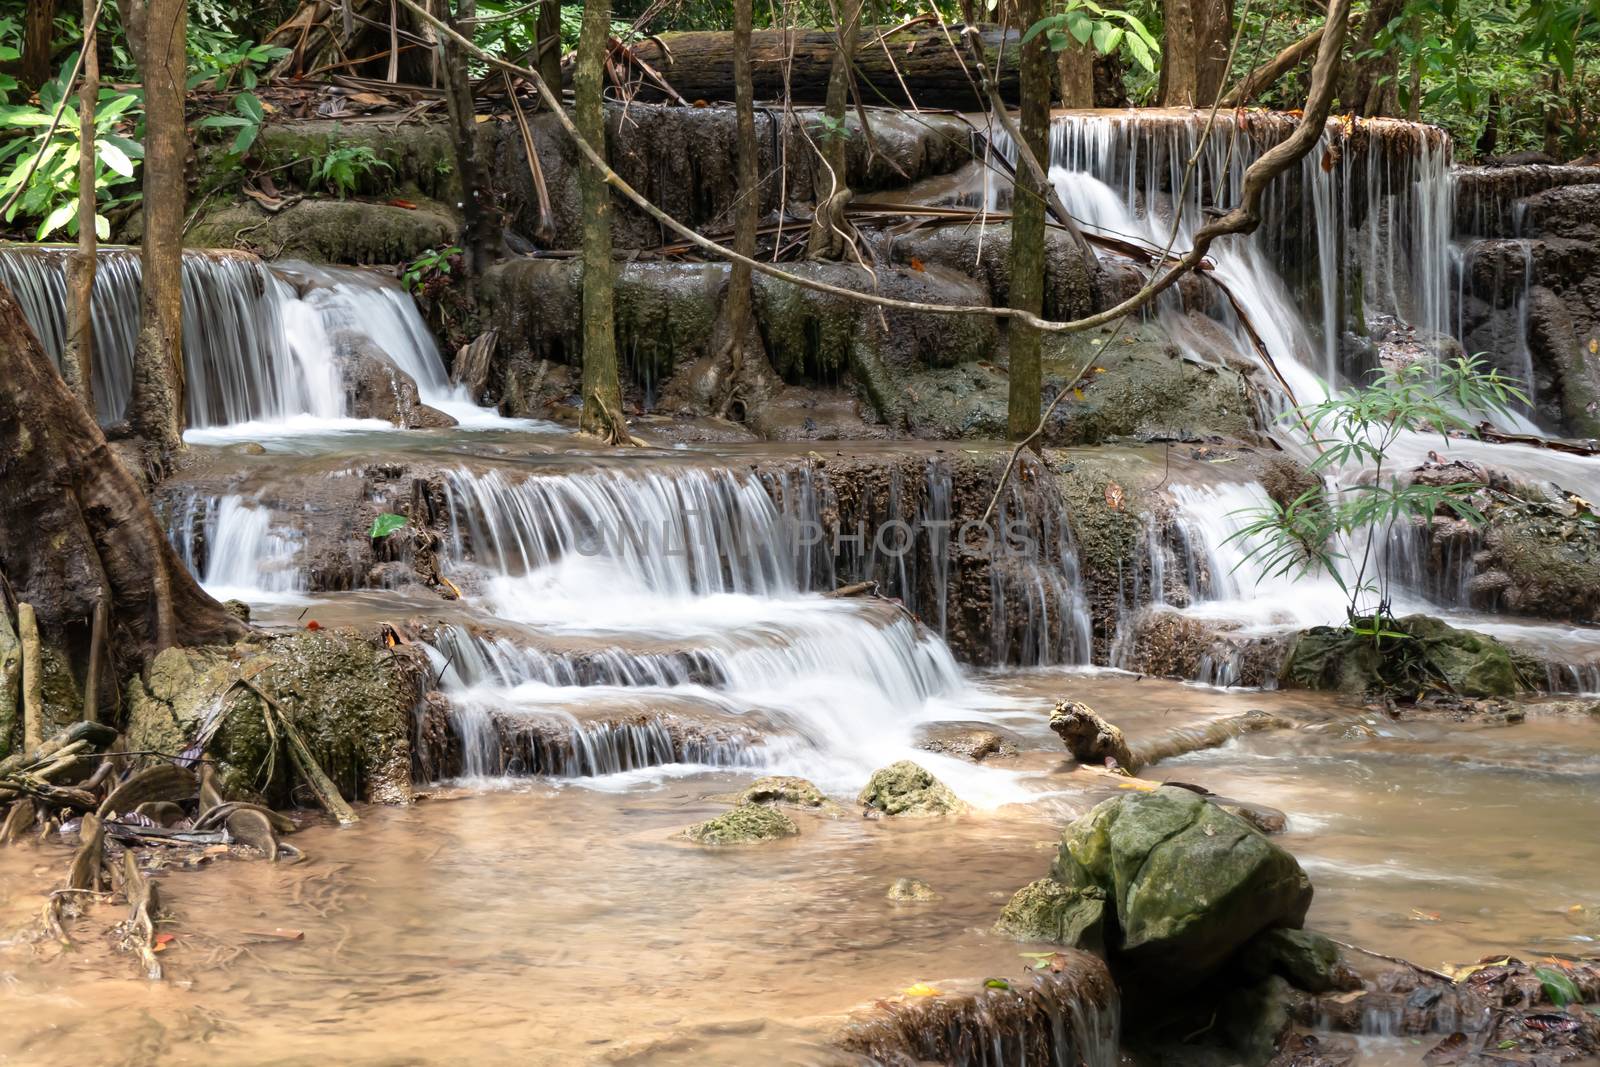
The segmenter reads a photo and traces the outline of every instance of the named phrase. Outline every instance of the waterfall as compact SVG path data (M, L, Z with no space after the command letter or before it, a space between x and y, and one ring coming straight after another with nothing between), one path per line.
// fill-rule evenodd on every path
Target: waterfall
M265 263L250 254L189 250L184 254L182 308L188 426L201 431L259 423L313 425L350 419L339 364L341 334L364 336L417 383L422 401L467 421L490 421L493 415L473 406L463 391L448 384L437 348L410 298L391 282L363 270ZM134 250L109 247L100 251L93 298L96 406L103 425L124 419L132 391L134 358L140 314L141 260ZM0 279L12 290L47 354L59 364L66 341L66 249L60 246L0 246Z
M169 535L182 561L212 596L220 600L235 598L257 602L290 598L306 591L308 581L300 562L305 538L292 526L274 522L271 510L245 501L239 494L217 497L190 496L177 507L168 524Z

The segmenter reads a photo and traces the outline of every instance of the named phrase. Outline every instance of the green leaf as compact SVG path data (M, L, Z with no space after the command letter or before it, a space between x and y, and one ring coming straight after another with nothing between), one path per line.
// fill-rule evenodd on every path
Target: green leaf
M45 218L38 231L36 239L42 240L49 234L63 226L73 215L77 206L75 202L71 201L60 205Z
M1093 44L1095 51L1103 55L1109 55L1114 53L1122 41L1125 31L1106 22L1100 22L1095 25L1093 39Z
M1540 980L1546 995L1557 1008L1564 1008L1571 1003L1582 1003L1582 994L1571 977L1558 969L1548 967L1534 966L1534 973Z
M132 178L134 173L133 163L119 147L104 140L97 140L96 145L99 160L114 172L124 178Z
M408 520L406 516L385 512L377 516L369 531L369 537L374 540L385 538L407 526Z
M1092 38L1095 25L1093 20L1087 15L1080 11L1069 11L1066 16L1066 23L1068 31L1080 44L1088 44Z
M247 151L256 139L260 131L260 124L249 124L240 128L231 150L235 154L242 154Z
M1130 53L1138 64L1148 73L1153 73L1155 69L1153 57L1149 48L1139 36L1135 35L1125 38Z
M1012 987L1007 980L999 978L988 978L984 984L986 988L1001 990L1008 990Z
M260 101L253 93L242 92L235 97L234 103L236 111L257 123L264 121L265 113Z
M108 219L104 216L97 213L95 216L95 230L98 240L103 241L109 241L110 237L110 227Z

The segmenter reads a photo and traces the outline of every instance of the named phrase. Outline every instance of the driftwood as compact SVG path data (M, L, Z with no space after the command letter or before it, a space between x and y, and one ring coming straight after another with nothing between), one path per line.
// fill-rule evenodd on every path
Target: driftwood
M159 897L155 882L140 870L134 851L128 848L123 855L123 890L129 904L128 931L126 943L139 957L150 980L162 979L162 967L155 954L155 918L159 911Z
M963 30L920 23L909 27L862 27L852 67L862 103L974 110L987 107L976 76L952 44ZM833 31L818 29L754 30L749 51L756 99L781 99L787 90L791 102L824 104L837 41ZM691 101L733 101L733 34L718 31L661 34L633 45L630 58L660 73L679 95ZM1014 105L1019 99L1019 32L986 25L980 31L991 69L998 69L998 88L1003 98ZM666 94L646 83L637 90L641 99L658 99Z
M82 820L80 834L80 845L73 858L68 874L68 888L74 890L99 891L106 879L104 856L106 833L105 826L99 818L92 814L85 814Z
M1063 700L1051 711L1050 726L1080 763L1114 765L1132 774L1160 760L1220 746L1245 733L1290 727L1289 721L1260 710L1254 710L1212 721L1197 727L1180 727L1146 742L1130 746L1120 729L1105 720L1085 704Z

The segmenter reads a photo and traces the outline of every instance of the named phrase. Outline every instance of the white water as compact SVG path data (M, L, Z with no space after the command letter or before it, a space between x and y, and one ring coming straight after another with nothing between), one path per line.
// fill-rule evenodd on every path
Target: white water
M259 603L300 599L308 584L301 561L304 539L294 527L274 522L272 510L246 501L240 495L231 494L216 498L191 497L179 510L169 525L181 560L198 576L204 589L218 600L236 599Z
M266 264L251 255L191 251L184 256L183 317L189 440L200 444L308 433L392 429L387 422L350 417L338 361L344 337L365 337L416 383L421 402L451 414L464 426L508 426L508 421L472 403L464 391L448 382L442 357L411 299L393 281L367 271L296 264ZM140 259L132 250L109 248L100 253L93 304L96 363L95 397L101 421L110 425L125 416L132 389L132 371L139 319ZM0 279L10 287L48 354L58 362L65 345L65 249L51 246L0 247Z

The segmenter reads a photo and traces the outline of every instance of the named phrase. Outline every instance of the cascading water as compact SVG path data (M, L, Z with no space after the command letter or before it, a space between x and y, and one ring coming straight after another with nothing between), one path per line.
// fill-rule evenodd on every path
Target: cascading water
M879 765L912 756L933 762L969 800L997 802L1017 795L1014 778L915 750L916 728L964 697L966 684L946 645L889 604L808 595L798 580L794 533L758 479L719 469L623 470L603 468L564 475L537 475L514 481L497 472L454 471L447 479L451 572L478 575L482 607L514 629L514 636L482 637L451 629L436 641L442 681L457 711L469 770L485 771L509 720L521 717L574 736L627 741L629 755L589 762L610 767L649 757L661 763L688 758L720 763L758 761L765 767L810 778L826 788L853 790ZM643 709L658 709L671 744L638 745L614 726Z
M306 590L306 579L300 560L304 540L293 527L274 522L272 510L247 503L240 495L231 494L220 497L190 497L175 513L167 526L180 558L213 597L222 600L233 598L260 601L292 597Z
M493 415L474 406L462 390L447 383L441 356L411 300L391 283L359 270L273 264L239 253L193 251L184 253L183 316L187 419L201 441L230 426L237 433L261 432L276 424L305 428L350 421L339 358L351 335L367 338L401 370L416 381L421 400L465 422L495 421ZM140 307L141 265L137 252L111 247L100 252L93 300L96 404L103 424L124 418L131 395ZM12 290L46 352L59 363L66 339L66 248L31 246L0 247L0 279Z

